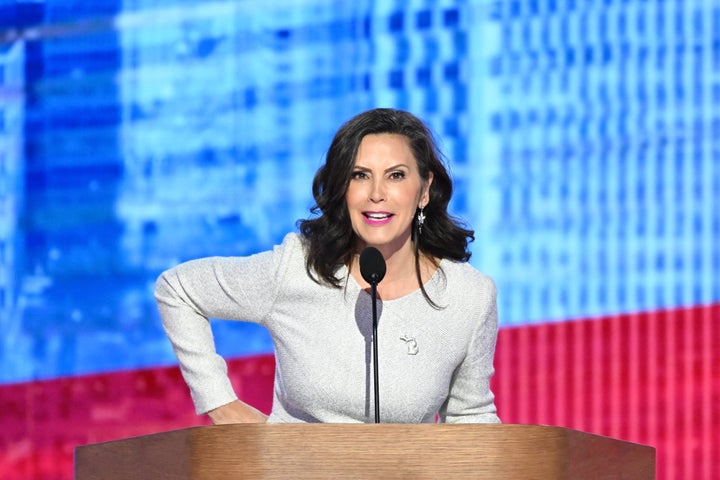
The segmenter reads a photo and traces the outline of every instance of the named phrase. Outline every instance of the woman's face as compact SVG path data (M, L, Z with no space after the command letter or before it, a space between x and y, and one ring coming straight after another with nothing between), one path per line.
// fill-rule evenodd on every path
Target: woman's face
M387 257L403 248L411 248L411 231L416 209L427 204L429 188L433 173L425 183L420 176L417 164L406 137L398 134L371 134L365 136L360 143L348 188L345 196L353 230L360 239L359 250L367 246L375 246Z

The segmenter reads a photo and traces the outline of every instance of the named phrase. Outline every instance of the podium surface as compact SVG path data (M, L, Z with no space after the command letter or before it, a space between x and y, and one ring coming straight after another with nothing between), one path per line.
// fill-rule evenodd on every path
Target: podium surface
M503 424L494 425L462 424L243 424L196 427L77 447L75 453L75 480L151 479L198 480L253 479L322 479L326 478L381 479L446 479L463 478L486 479L655 479L655 448L559 427Z

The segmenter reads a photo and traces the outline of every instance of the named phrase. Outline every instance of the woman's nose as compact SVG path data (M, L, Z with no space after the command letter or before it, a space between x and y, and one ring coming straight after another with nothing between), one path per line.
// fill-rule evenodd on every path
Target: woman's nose
M381 180L383 179L373 180L370 193L370 200L375 203L385 200L385 189L384 182Z

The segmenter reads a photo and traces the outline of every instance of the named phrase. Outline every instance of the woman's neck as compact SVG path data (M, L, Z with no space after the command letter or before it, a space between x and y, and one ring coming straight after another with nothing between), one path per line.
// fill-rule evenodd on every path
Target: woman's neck
M386 263L386 272L384 277L377 287L378 297L385 300L397 299L420 289L420 282L425 283L434 273L436 266L431 260L421 254L420 261L421 278L419 283L417 276L415 255L413 249L403 249L384 256ZM361 277L359 265L359 255L355 255L349 272L363 289L369 289L370 285Z

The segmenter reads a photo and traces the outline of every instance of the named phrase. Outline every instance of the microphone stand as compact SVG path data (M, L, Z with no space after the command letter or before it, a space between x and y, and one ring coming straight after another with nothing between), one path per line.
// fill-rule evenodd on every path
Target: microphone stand
M375 424L380 423L379 398L379 380L378 357L378 342L377 329L378 325L377 312L377 281L373 281L371 284L372 310L373 330L373 356L374 378L374 395L375 417Z
M379 392L378 336L377 333L378 325L377 302L377 284L384 278L386 271L386 263L381 253L377 248L369 246L364 248L360 255L359 261L360 265L360 272L363 278L371 287L373 332L372 335L373 351L375 414L375 423L380 423Z

